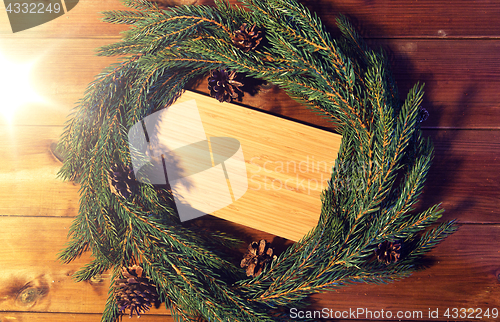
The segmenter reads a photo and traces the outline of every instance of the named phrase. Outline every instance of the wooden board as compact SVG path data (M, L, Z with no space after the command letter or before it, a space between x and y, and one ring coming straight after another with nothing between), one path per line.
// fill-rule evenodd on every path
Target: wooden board
M107 286L105 282L92 284L88 283L75 283L71 275L90 259L88 254L68 265L64 265L57 261L57 254L64 246L68 230L71 223L72 218L28 217L1 217L0 235L3 236L3 246L0 250L0 258L2 258L3 268L0 278L0 311L34 311L57 312L76 312L95 313L102 312L104 303L107 297ZM109 277L107 282L109 286Z
M241 145L247 172L248 189L242 197L226 207L211 213L215 216L261 230L292 240L298 240L317 224L321 207L320 194L327 187L342 138L338 134L318 129L230 103L221 103L210 97L186 91L176 103L195 101L200 114L204 129L207 137L228 137L237 139ZM193 130L194 125L185 125Z

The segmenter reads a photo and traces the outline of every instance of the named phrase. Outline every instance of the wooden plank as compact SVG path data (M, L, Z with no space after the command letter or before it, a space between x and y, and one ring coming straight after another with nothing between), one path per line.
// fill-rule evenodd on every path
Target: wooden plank
M498 284L500 252L498 251L500 244L500 225L461 225L458 231L449 237L428 254L424 262L427 268L417 272L408 278L385 285L365 284L357 284L341 288L334 291L313 295L310 299L308 310L320 310L324 309L343 312L350 309L355 310L359 308L371 311L393 311L394 317L390 321L396 320L411 321L464 321L468 319L447 318L443 315L447 308L479 308L483 310L497 308L500 315L500 291ZM289 246L289 242L264 232L244 230L238 227L228 228L227 232L236 231L241 238L248 242L255 240L265 239L271 242L279 254ZM409 318L397 319L396 315L398 311L423 311L423 318ZM439 319L428 319L429 310L439 310ZM224 224L217 221L210 226L224 229ZM499 321L491 317L483 317L480 321ZM349 319L334 319L327 319L327 321L353 321ZM361 321L370 320L360 314L357 318ZM240 250L243 256L245 249L244 245ZM389 321L383 318L377 319L372 320Z
M382 46L388 49L391 60L394 62L395 76L398 79L412 79L415 77L419 79L423 76L436 80L453 80L459 75L463 75L467 74L467 78L473 81L499 81L500 64L497 59L500 48L500 40L420 40L390 39L392 40L374 41L368 42L375 48ZM487 67L483 65L487 63Z
M346 14L361 31L365 37L384 38L400 38L404 37L413 38L452 38L475 37L488 37L497 38L499 34L499 15L500 9L497 3L488 0L470 1L463 0L445 1L426 0L402 1L381 0L373 1L342 0L338 1L320 0L318 1L306 1L302 2L312 10L318 13L326 25L332 28L335 24L335 16L339 13Z
M56 142L62 131L62 127L29 127L15 126L11 127L0 126L0 155L2 155L0 162L0 215L45 216L74 216L78 208L78 187L70 182L65 182L55 177L62 164L56 160L49 150L50 143Z
M426 130L423 134L432 138L435 145L435 158L428 177L422 201L418 205L418 210L440 202L446 210L445 219L456 218L464 222L479 223L498 223L497 209L500 205L499 166L498 157L500 153L500 131L488 131ZM61 165L49 152L49 144L58 140L62 127L45 127L15 126L10 128L0 127L0 137L7 138L0 142L0 186L0 215L42 216L74 216L78 208L78 187L69 182L63 182L55 177ZM281 176L273 176L262 168L264 159L251 159L245 149L244 154L247 161L248 177L256 185L257 175L262 175L259 179L263 180L265 176L283 181ZM278 160L303 162L304 168L307 163L307 154L297 155L285 155L289 152L285 149L272 156ZM270 199L265 203L274 202L274 190L269 190L264 197ZM262 167L260 173L252 173L249 167ZM267 169L277 168L280 163L267 163ZM320 134L324 140L330 133ZM307 191L300 189L305 196L308 201ZM272 189L271 183L268 178L267 187ZM310 201L314 203L319 202L319 198ZM316 156L315 162L322 161ZM309 166L313 159L309 156ZM278 188L277 181L273 187ZM256 154L267 154L262 151ZM275 209L277 203L270 209ZM253 130L248 126L247 131Z
M371 41L371 45L375 48L382 47L389 53L401 99L405 99L409 89L418 82L425 83L425 93L423 105L430 113L429 118L421 125L425 128L464 128L499 129L500 119L500 64L497 56L500 51L500 41L496 40L449 40L445 41L433 40L417 40L393 39L395 40ZM304 107L288 98L285 93L276 87L263 88L258 95L252 96L247 93L243 99L243 103L302 121L331 128L329 121L314 115ZM208 93L206 80L197 86L196 90Z
M417 37L442 38L487 37L497 38L500 34L500 8L495 2L484 0L477 1L455 0L451 6L448 2L428 0L397 2L387 0L363 2L361 6L359 0L344 0L338 1L317 0L313 1L299 1L317 13L327 26L334 30L336 14L341 13L348 15L364 32L365 37L383 38L394 37L404 37L413 38ZM12 33L6 13L0 17L0 34L4 37L37 37L41 34L45 37L74 37L78 38L87 37L116 37L117 33L125 29L123 25L108 25L101 22L100 12L108 10L120 10L127 9L117 0L87 0L79 2L77 6L65 15L47 23L12 35ZM198 0L196 4L213 4L213 0ZM190 1L182 0L161 0L172 3L185 3ZM230 0L232 4L239 3L235 0Z
M36 125L62 125L67 120L67 116L77 101L81 99L87 86L104 67L116 62L116 58L98 57L94 54L96 48L111 42L107 39L49 39L45 38L28 40L22 39L1 39L0 44L0 58L16 64L22 64L33 63L29 79L21 86L31 86L44 101L25 104L16 110L9 124ZM7 120L0 115L0 124L6 124ZM6 105L1 108L8 108Z
M422 202L419 209L442 202L442 206L447 210L444 216L445 221L456 218L463 222L476 223L480 222L499 223L498 210L500 206L500 131L496 130L492 131L438 130L428 130L423 133L431 137L435 146L435 157L428 176Z
M500 119L499 91L497 90L500 85L500 64L498 60L498 52L500 52L500 41L473 40L441 41L437 40L427 41L395 41L391 40L381 44L391 52L395 78L400 85L401 99L405 98L409 87L418 82L425 83L426 96L423 105L430 111L430 118L422 125L426 127L467 128L492 128L499 129Z
M3 238L3 246L0 250L0 258L2 258L3 269L0 278L0 311L25 311L83 313L102 313L107 297L110 279L110 274L102 274L102 280L76 283L72 277L74 272L85 265L90 259L87 254L69 264L63 264L57 261L57 254L64 246L72 218L40 217L12 217L0 216L0 234ZM151 311L157 314L167 314L166 308Z
M119 0L89 0L81 1L70 11L64 15L44 24L19 32L13 34L6 11L5 14L0 15L0 34L2 38L36 38L40 37L55 38L67 38L71 37L78 38L92 37L97 38L105 38L107 37L116 38L117 34L128 27L124 25L108 24L101 21L103 16L100 12L108 10L121 10L125 8Z
M500 259L498 249L500 245L500 229L499 225L489 226L464 225L429 254L428 268L418 272L406 279L386 285L357 285L343 288L331 293L313 296L314 308L321 308L326 307L335 310L344 310L358 307L373 311L390 310L395 312L399 310L422 310L425 318L416 320L435 320L428 317L429 309L434 310L439 309L439 320L471 320L467 319L447 318L443 316L447 308L479 308L483 310L495 308L500 311L500 290L498 286L498 263ZM480 321L498 321L498 318L484 318Z
M374 40L370 43L375 47L381 46L389 52L402 99L404 99L409 88L418 82L426 83L423 106L430 112L430 117L422 126L429 128L443 127L448 128L500 128L500 93L498 89L500 85L500 65L496 56L500 49L500 40L434 40L394 39L392 40ZM0 40L0 51L7 59L22 62L36 60L31 77L34 89L46 99L46 103L36 103L23 106L15 114L13 124L28 124L61 125L66 119L67 115L76 102L82 97L86 87L103 68L116 61L115 58L99 57L95 56L95 49L119 39L57 39L40 37L36 39L16 38L8 38ZM325 127L332 127L330 122L314 115L304 107L288 98L284 92L275 87L257 88L258 96L246 93L242 103L286 116L291 118ZM205 79L194 89L207 93L207 84ZM0 117L0 125L6 121Z
M497 286L500 234L500 225L463 225L458 232L447 239L429 254L428 269L416 273L409 278L387 285L371 285L361 284L342 288L336 291L313 296L311 309L329 308L335 310L344 310L357 307L373 310L421 310L427 313L429 308L438 308L443 313L446 307L500 308L500 291ZM70 218L32 218L0 217L0 232L4 239L4 247L0 249L0 253L4 266L0 286L0 309L2 316L11 316L11 311L26 311L76 313L97 313L102 312L107 292L108 275L104 274L105 283L75 283L69 276L89 259L86 255L69 265L64 265L55 261L56 253L63 247L70 222ZM283 251L289 243L275 236L227 222L227 230L239 233L239 237L250 241L265 238ZM17 297L27 286L39 291L35 303L16 302ZM169 314L163 307L150 313L154 314ZM219 229L226 228L218 222L214 225ZM239 250L243 253L245 245ZM199 219L204 225L205 219ZM483 319L488 322L495 319Z
M109 277L107 284L105 282L92 284L88 282L80 283L75 283L71 275L89 260L90 256L86 255L70 264L64 265L57 261L57 253L63 248L72 218L37 217L8 217L2 216L0 230L5 245L0 250L2 261L5 266L1 276L0 311L25 311L97 313L102 312L107 296L107 288L109 284Z
M0 321L5 322L65 322L69 321L74 322L101 322L101 314L91 314L69 313L58 313L54 312L50 313L38 312L0 312ZM140 322L175 322L174 318L170 316L160 315L154 315L149 313L147 314L141 315Z

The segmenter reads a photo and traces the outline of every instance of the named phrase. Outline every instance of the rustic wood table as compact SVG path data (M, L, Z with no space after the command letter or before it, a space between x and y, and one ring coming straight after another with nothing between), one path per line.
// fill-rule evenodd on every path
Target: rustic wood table
M433 0L316 0L302 2L318 14L325 24L335 33L334 19L337 12L349 16L372 46L381 46L389 53L401 96L417 81L426 83L424 106L431 114L423 124L424 134L432 138L435 145L435 158L419 209L441 202L446 211L442 220L459 219L460 229L431 252L428 257L428 267L406 279L386 285L355 285L311 297L311 309L326 309L341 312L360 309L373 312L373 318L382 321L380 311L403 312L405 321L442 320L470 320L489 309L490 317L480 315L483 321L495 321L492 309L500 309L500 7L497 1ZM49 151L50 144L57 141L69 112L96 74L116 59L95 56L95 48L118 40L125 26L100 23L100 11L123 8L119 0L84 0L65 15L47 23L18 33L12 33L7 16L2 6L0 16L0 54L12 61L27 62L37 58L31 76L35 90L45 98L45 102L26 104L17 109L10 123L0 117L0 264L0 321L99 321L107 297L109 274L88 282L75 283L70 275L90 260L88 254L66 266L55 259L65 243L69 226L78 209L78 186L58 180L55 176L61 165ZM267 87L255 95L246 94L241 103L289 119L333 131L331 124L297 104L275 87ZM207 215L190 224L236 233L247 242L264 238L272 242L279 253L293 241ZM167 310L160 308L142 316L140 321L174 321ZM205 80L191 89L207 93ZM428 317L438 309L439 318ZM199 4L209 4L209 0L198 0ZM459 317L452 318L455 307ZM450 317L443 316L448 308Z

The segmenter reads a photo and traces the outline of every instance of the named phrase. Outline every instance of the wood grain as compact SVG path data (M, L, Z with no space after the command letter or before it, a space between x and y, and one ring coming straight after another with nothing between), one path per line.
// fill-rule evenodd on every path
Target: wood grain
M418 82L425 84L425 93L423 105L429 112L431 116L421 125L425 128L499 129L500 119L500 65L497 54L500 50L500 42L488 40L421 40L392 39L382 41L378 40L369 42L373 48L383 48L389 55L395 78L399 88L401 100L405 99L408 90ZM286 116L302 121L327 127L332 127L329 122L313 114L306 108L288 98L285 93L276 87L272 87L261 90L258 95L252 96L248 94L243 98L243 103ZM197 90L208 93L206 81L198 85Z
M104 301L107 297L107 285L109 285L109 278L106 286L105 282L92 284L88 282L80 283L75 283L71 276L79 268L89 259L88 254L68 265L57 262L57 253L63 248L72 218L30 217L9 217L1 216L0 232L4 239L4 246L0 250L4 270L1 276L0 301L0 311L28 311L102 313Z
M429 267L404 280L385 285L357 285L340 289L328 294L313 296L314 308L321 308L326 307L339 310L357 307L366 308L370 310L420 310L424 312L424 321L429 309L439 309L440 314L444 313L447 308L480 308L484 311L488 308L500 308L500 291L498 278L500 258L500 227L496 225L481 226L473 225L464 225L429 254ZM448 319L441 315L439 320L471 320L462 318ZM499 321L490 317L480 321Z
M83 313L101 313L106 302L110 280L110 274L102 274L102 279L86 282L76 283L72 276L74 272L86 264L90 259L87 253L70 264L63 264L57 261L57 255L67 241L66 237L73 218L41 217L14 217L0 216L0 236L3 236L3 246L0 250L0 258L2 258L3 269L0 278L0 311L25 311L48 312ZM156 313L167 314L165 307L154 311Z
M35 313L27 312L19 313L21 312L10 312L0 312L0 321L5 322L68 322L66 321L75 322L101 322L101 314L91 314L59 313L47 313L39 312ZM175 322L174 318L170 316L147 314L143 314L140 319L141 322Z
M1 157L0 162L0 215L35 216L74 216L78 208L78 187L69 182L64 182L56 177L58 171L62 164L57 161L49 150L49 146L52 142L56 142L62 130L62 127L14 127L0 126L0 153Z
M339 12L349 16L363 30L364 37L385 38L417 37L436 38L462 38L466 37L485 38L498 38L500 34L500 8L494 1L486 0L469 1L463 0L455 0L451 6L446 2L431 0L410 1L372 0L343 0L331 1L325 0L313 1L301 1L311 10L318 13L325 24L333 30L335 23L335 18ZM47 23L13 35L6 14L0 16L0 34L4 37L51 37L63 38L67 37L82 38L88 37L101 38L114 38L127 27L120 25L109 26L100 21L102 17L100 12L108 10L122 10L127 9L117 0L87 0L79 2L77 6L65 15ZM197 4L213 4L213 0L197 0ZM179 3L183 0L171 0L172 3ZM231 0L230 3L237 4L237 0Z
M500 131L450 130L428 130L423 133L431 137L435 146L435 156L428 177L421 206L428 206L442 202L442 206L447 210L443 217L446 221L457 217L460 221L474 223L499 223L500 189Z
M64 15L58 18L36 27L13 34L9 22L7 14L2 5L2 11L4 14L0 15L0 34L2 38L12 38L16 39L29 38L39 38L40 36L46 38L58 38L62 39L70 37L77 38L84 38L88 37L101 38L116 38L118 33L128 28L123 25L109 25L101 21L103 16L100 12L108 10L123 10L125 8L119 0L91 0L85 1L81 1L70 11Z
M461 229L432 251L428 269L419 272L407 279L389 285L356 285L312 297L312 309L330 308L337 310L359 307L375 310L423 310L439 308L442 314L447 307L499 308L498 277L500 272L499 243L499 182L500 67L498 57L500 46L500 6L492 0L465 1L419 0L403 1L381 0L316 0L301 2L315 11L335 34L334 19L338 12L346 13L374 47L382 46L389 54L402 97L415 82L422 81L427 85L424 105L431 115L422 125L435 144L435 158L422 199L417 210L441 201L446 211L443 219L459 218ZM54 260L66 241L67 229L78 207L78 187L55 178L59 163L49 154L48 145L57 139L67 115L94 76L115 59L94 56L94 48L119 40L119 33L129 27L102 23L100 11L125 9L118 0L84 0L64 16L34 28L12 34L6 13L0 15L0 52L11 60L26 61L42 54L32 74L35 88L49 101L43 104L32 104L19 109L13 122L9 126L0 118L0 232L3 242L0 251L3 267L0 277L0 321L98 321L105 302L107 284L74 283L70 275L89 260L88 254L66 266ZM332 125L291 100L275 86L259 89L257 96L246 93L242 103L291 119L332 129ZM232 232L248 243L263 238L271 241L277 252L284 251L293 241L210 216L206 216L188 223L210 229ZM143 316L140 321L173 321L168 312L159 310ZM15 302L22 290L32 290L24 298L36 299L27 304ZM207 93L205 81L196 90ZM211 4L213 0L199 0L197 4Z
M388 0L341 0L335 1L322 0L318 1L306 1L302 2L312 10L318 13L326 25L334 26L336 14L341 13L348 16L362 31L363 37L386 38L438 38L489 37L496 38L500 35L498 19L499 8L496 3L488 0L469 1L463 0L456 0L452 2L429 0L394 1Z
M187 91L178 101L178 103L195 100L207 137L228 137L237 139L241 145L247 170L247 177L240 180L248 182L248 188L242 197L226 207L211 213L215 216L261 230L292 240L298 241L317 224L321 208L320 195L327 186L342 138L336 134L228 103L221 103L209 97Z
M500 254L498 250L500 243L500 225L463 225L460 229L429 254L427 262L428 268L416 273L412 277L386 285L355 285L320 295L313 296L310 309L323 309L344 310L357 307L373 310L420 310L427 312L429 308L438 308L442 312L448 307L483 308L500 307L500 292L498 285ZM107 291L109 275L103 274L103 282L91 283L74 283L70 275L89 259L86 255L69 265L64 265L55 261L56 255L66 241L66 233L72 219L66 218L0 217L0 235L9 237L8 241L0 251L4 266L0 284L0 310L3 317L11 316L10 311L60 312L66 314L85 313L84 317L94 317L88 313L98 313L102 311ZM232 228L234 233L238 232L240 238L247 239L263 238L285 246L289 243L270 234L254 230L232 223L221 224L221 219L209 219L218 228ZM30 288L37 296L29 297L35 301L21 302L19 294ZM163 307L159 310L153 310L151 314L169 314ZM494 321L494 319L484 319L484 321Z
M419 81L426 84L423 106L430 112L430 117L423 124L423 128L499 129L500 119L500 77L500 66L496 54L500 49L499 43L490 41L473 41L473 45L463 40L448 40L444 48L439 41L419 40L410 42L406 40L395 40L383 42L377 42L375 46L382 46L393 54L392 61L402 100L409 88ZM82 96L87 86L102 69L112 63L116 62L116 58L96 57L94 49L111 42L107 39L34 39L29 42L12 39L2 40L2 53L5 57L22 63L38 59L34 67L31 80L36 91L46 99L47 103L35 103L21 107L15 114L13 124L32 125L62 125L67 119L68 113ZM284 92L275 87L256 87L257 95L245 94L242 103L305 122L327 127L332 127L328 120L323 119L289 98ZM206 79L194 89L208 93ZM0 122L5 123L3 117Z
M409 88L418 82L425 83L426 94L423 105L430 113L429 119L423 124L423 128L434 128L499 129L500 119L500 75L500 64L496 55L500 50L500 42L492 39L455 39L451 40L431 39L374 39L369 42L374 48L382 47L389 53L396 80L399 86L401 99L404 99ZM6 37L0 41L0 52L8 59L24 62L36 60L32 74L33 85L36 91L45 98L47 102L22 106L15 115L13 124L37 124L56 125L63 124L69 111L82 96L86 87L103 68L116 61L116 58L100 57L95 56L95 49L118 40L114 38L76 38L63 36L56 38L46 38ZM253 96L246 92L243 103L287 116L294 119L327 127L332 126L328 121L312 114L304 107L288 98L284 92L275 87L269 88L254 88L259 94ZM205 80L194 89L207 93L207 85ZM106 30L112 24L105 24L101 29ZM39 31L43 36L45 31Z
M423 133L432 138L435 145L435 157L419 209L441 202L446 211L444 219L452 219L456 218L465 222L478 223L499 223L498 211L500 196L499 175L500 131L486 131L428 130ZM0 141L0 152L3 156L0 160L0 211L2 215L41 216L74 216L78 208L78 186L57 179L56 175L61 165L49 152L49 144L58 140L62 127L45 127L23 126L9 128L2 125L0 133L4 140ZM273 156L283 161L295 159L297 165L305 161L304 166L312 164L312 157L307 159L307 153L299 156ZM265 174L263 159L254 159L246 157L248 162L261 168L260 173L250 173L250 179L253 175L263 175L259 178L254 176L252 180L263 179ZM278 163L268 163L268 171L275 169L281 171ZM269 173L268 178L283 179ZM271 182L267 181L268 189L272 189ZM315 162L321 160L316 156ZM277 198L271 194L270 198Z
M449 237L427 255L423 263L426 268L415 273L408 278L384 285L355 284L329 292L313 295L306 310L321 310L325 308L335 311L341 311L360 308L371 311L390 310L395 313L400 310L423 311L423 319L409 318L391 320L414 321L429 321L428 314L429 307L433 310L439 309L440 315L439 321L467 321L471 319L447 319L442 315L447 308L480 308L484 310L494 308L500 309L500 291L499 287L500 261L500 225L473 225L465 224L460 226L459 231ZM284 250L289 246L289 242L264 232L245 230L238 226L230 228L246 241L264 239L271 241L278 253ZM205 221L211 227L224 227L224 224L213 218ZM348 319L327 319L324 321L352 321ZM491 317L480 321L498 321ZM369 320L363 316L358 316L359 321ZM294 321L300 321L300 319L290 319ZM243 254L244 247L240 250ZM379 319L383 321L388 319Z
M104 67L116 62L116 58L99 57L95 55L95 49L111 42L107 39L45 39L22 39L1 39L0 44L0 54L5 59L20 64L33 63L30 77L23 86L31 86L43 98L43 102L30 103L20 107L15 112L10 124L29 125L63 125L70 111L82 97L87 86ZM0 124L6 124L6 120L0 116Z

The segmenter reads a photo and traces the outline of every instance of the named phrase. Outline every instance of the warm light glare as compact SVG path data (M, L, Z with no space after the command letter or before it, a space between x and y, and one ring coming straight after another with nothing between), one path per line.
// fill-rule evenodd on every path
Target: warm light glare
M39 96L32 87L30 76L34 62L21 64L9 60L0 54L0 113L9 121L11 121L17 109L24 104L32 102L40 102L44 100Z

